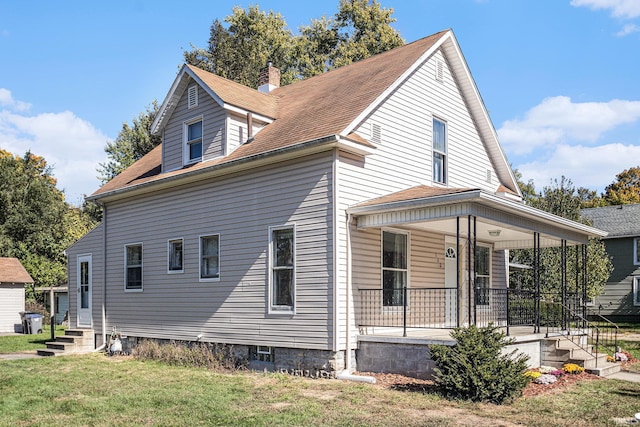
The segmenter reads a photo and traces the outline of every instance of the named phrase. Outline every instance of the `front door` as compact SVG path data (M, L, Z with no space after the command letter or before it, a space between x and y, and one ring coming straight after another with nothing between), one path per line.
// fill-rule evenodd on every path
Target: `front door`
M91 255L78 256L77 273L77 312L78 314L77 327L91 327L92 325L91 305L92 297L92 259Z

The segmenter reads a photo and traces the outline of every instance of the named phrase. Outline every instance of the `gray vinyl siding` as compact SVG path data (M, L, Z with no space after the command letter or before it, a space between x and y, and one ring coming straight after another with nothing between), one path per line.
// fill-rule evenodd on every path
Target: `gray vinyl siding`
M83 255L91 255L92 265L92 297L91 301L92 307L92 326L96 334L100 336L102 329L102 310L104 275L104 261L103 231L104 223L101 223L80 239L73 245L67 249L68 271L68 295L69 323L70 327L77 327L77 257ZM97 344L101 343L100 337Z
M175 109L164 130L163 139L163 172L183 168L184 127L184 123L198 117L202 116L203 126L203 161L209 160L224 155L224 148L226 121L226 114L222 107L199 86L198 93L199 105L188 110L186 89L182 95ZM187 88L193 84L192 80L187 84Z
M491 288L507 288L506 273L507 269L506 250L497 250L492 252L491 281Z
M612 258L614 270L609 278L601 295L595 298L593 309L603 315L614 317L618 316L625 317L635 316L636 321L640 315L640 306L633 306L633 276L640 276L640 265L634 265L634 237L622 238L608 239L604 240L607 252Z
M332 343L333 255L331 200L331 153L326 153L249 171L211 179L134 199L109 203L107 318L108 329L115 326L124 335L186 340L194 340L202 333L202 341L317 349L331 349ZM267 314L269 226L296 225L296 280L295 315ZM220 245L220 281L199 282L199 236L218 234ZM143 243L143 292L124 292L124 246L131 243ZM175 238L184 238L184 274L167 274L167 240Z
M338 163L338 184L337 188L338 218L345 218L347 208L363 201L422 184L435 185L432 181L432 122L434 117L447 122L447 149L448 187L480 188L494 193L499 185L496 173L455 81L448 67L444 67L443 83L435 80L436 60L444 60L442 52L438 51L429 58L373 111L369 117L356 128L356 133L370 141L373 124L381 126L381 139L374 153L365 159L341 153ZM338 256L338 283L347 283L346 249L340 249ZM339 319L346 319L347 296L345 287L341 287L337 303ZM346 322L342 320L338 326L339 346L346 346ZM346 221L338 221L338 240L346 243ZM487 169L492 181L487 183ZM354 293L357 284L354 271ZM362 249L353 247L352 253ZM357 330L352 322L351 331Z

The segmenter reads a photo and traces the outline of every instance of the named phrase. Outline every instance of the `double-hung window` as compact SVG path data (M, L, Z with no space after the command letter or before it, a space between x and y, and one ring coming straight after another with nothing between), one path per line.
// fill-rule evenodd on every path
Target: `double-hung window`
M272 227L270 230L270 254L271 252L270 267L271 271L270 278L270 310L290 312L294 311L295 291L295 227L291 226L284 227Z
M433 120L433 181L437 183L446 184L447 180L447 135L445 122L435 118Z
M476 272L476 306L489 306L490 298L489 292L491 279L490 274L491 254L490 247L477 245L476 250L475 264Z
M396 307L404 305L404 289L408 284L408 234L388 231L382 231L382 298L384 307Z
M200 281L212 281L219 280L220 274L220 239L219 235L212 235L208 236L200 236Z
M640 238L635 238L634 241L634 265L640 265Z
M131 244L125 246L125 290L143 290L143 247L141 243L139 244Z
M192 163L202 159L203 149L203 127L202 118L198 118L197 120L185 123L185 163Z
M169 273L183 273L183 239L175 239L173 240L169 240L168 245L168 269Z
M636 306L640 306L640 276L634 276L632 280L633 280L633 305Z

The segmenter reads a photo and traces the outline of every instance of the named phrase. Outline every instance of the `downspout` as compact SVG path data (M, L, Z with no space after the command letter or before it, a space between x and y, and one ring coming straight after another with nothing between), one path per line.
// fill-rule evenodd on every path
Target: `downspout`
M352 213L347 213L346 230L346 260L347 264L346 279L346 341L345 367L347 372L351 372L352 361L351 358L351 344L350 321L350 296L352 292L352 282L351 239L351 226L353 218Z
M102 203L103 215L103 272L102 295L101 313L102 329L102 345L95 350L103 349L106 345L106 305L107 289L106 291L107 283L107 261L106 263L107 255L107 207L105 203Z

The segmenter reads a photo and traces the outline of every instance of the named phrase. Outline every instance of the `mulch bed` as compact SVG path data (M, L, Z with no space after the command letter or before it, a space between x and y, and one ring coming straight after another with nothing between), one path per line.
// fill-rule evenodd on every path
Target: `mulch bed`
M383 388L403 391L420 392L436 392L437 388L434 382L430 380L425 380L408 377L402 375L385 373L358 372L358 375L364 375L376 378L376 386ZM579 382L587 381L600 380L604 378L588 373L582 373L580 374L570 374L560 377L555 383L546 385L542 384L536 384L532 382L525 388L523 395L526 397L531 397L541 395L559 393Z

